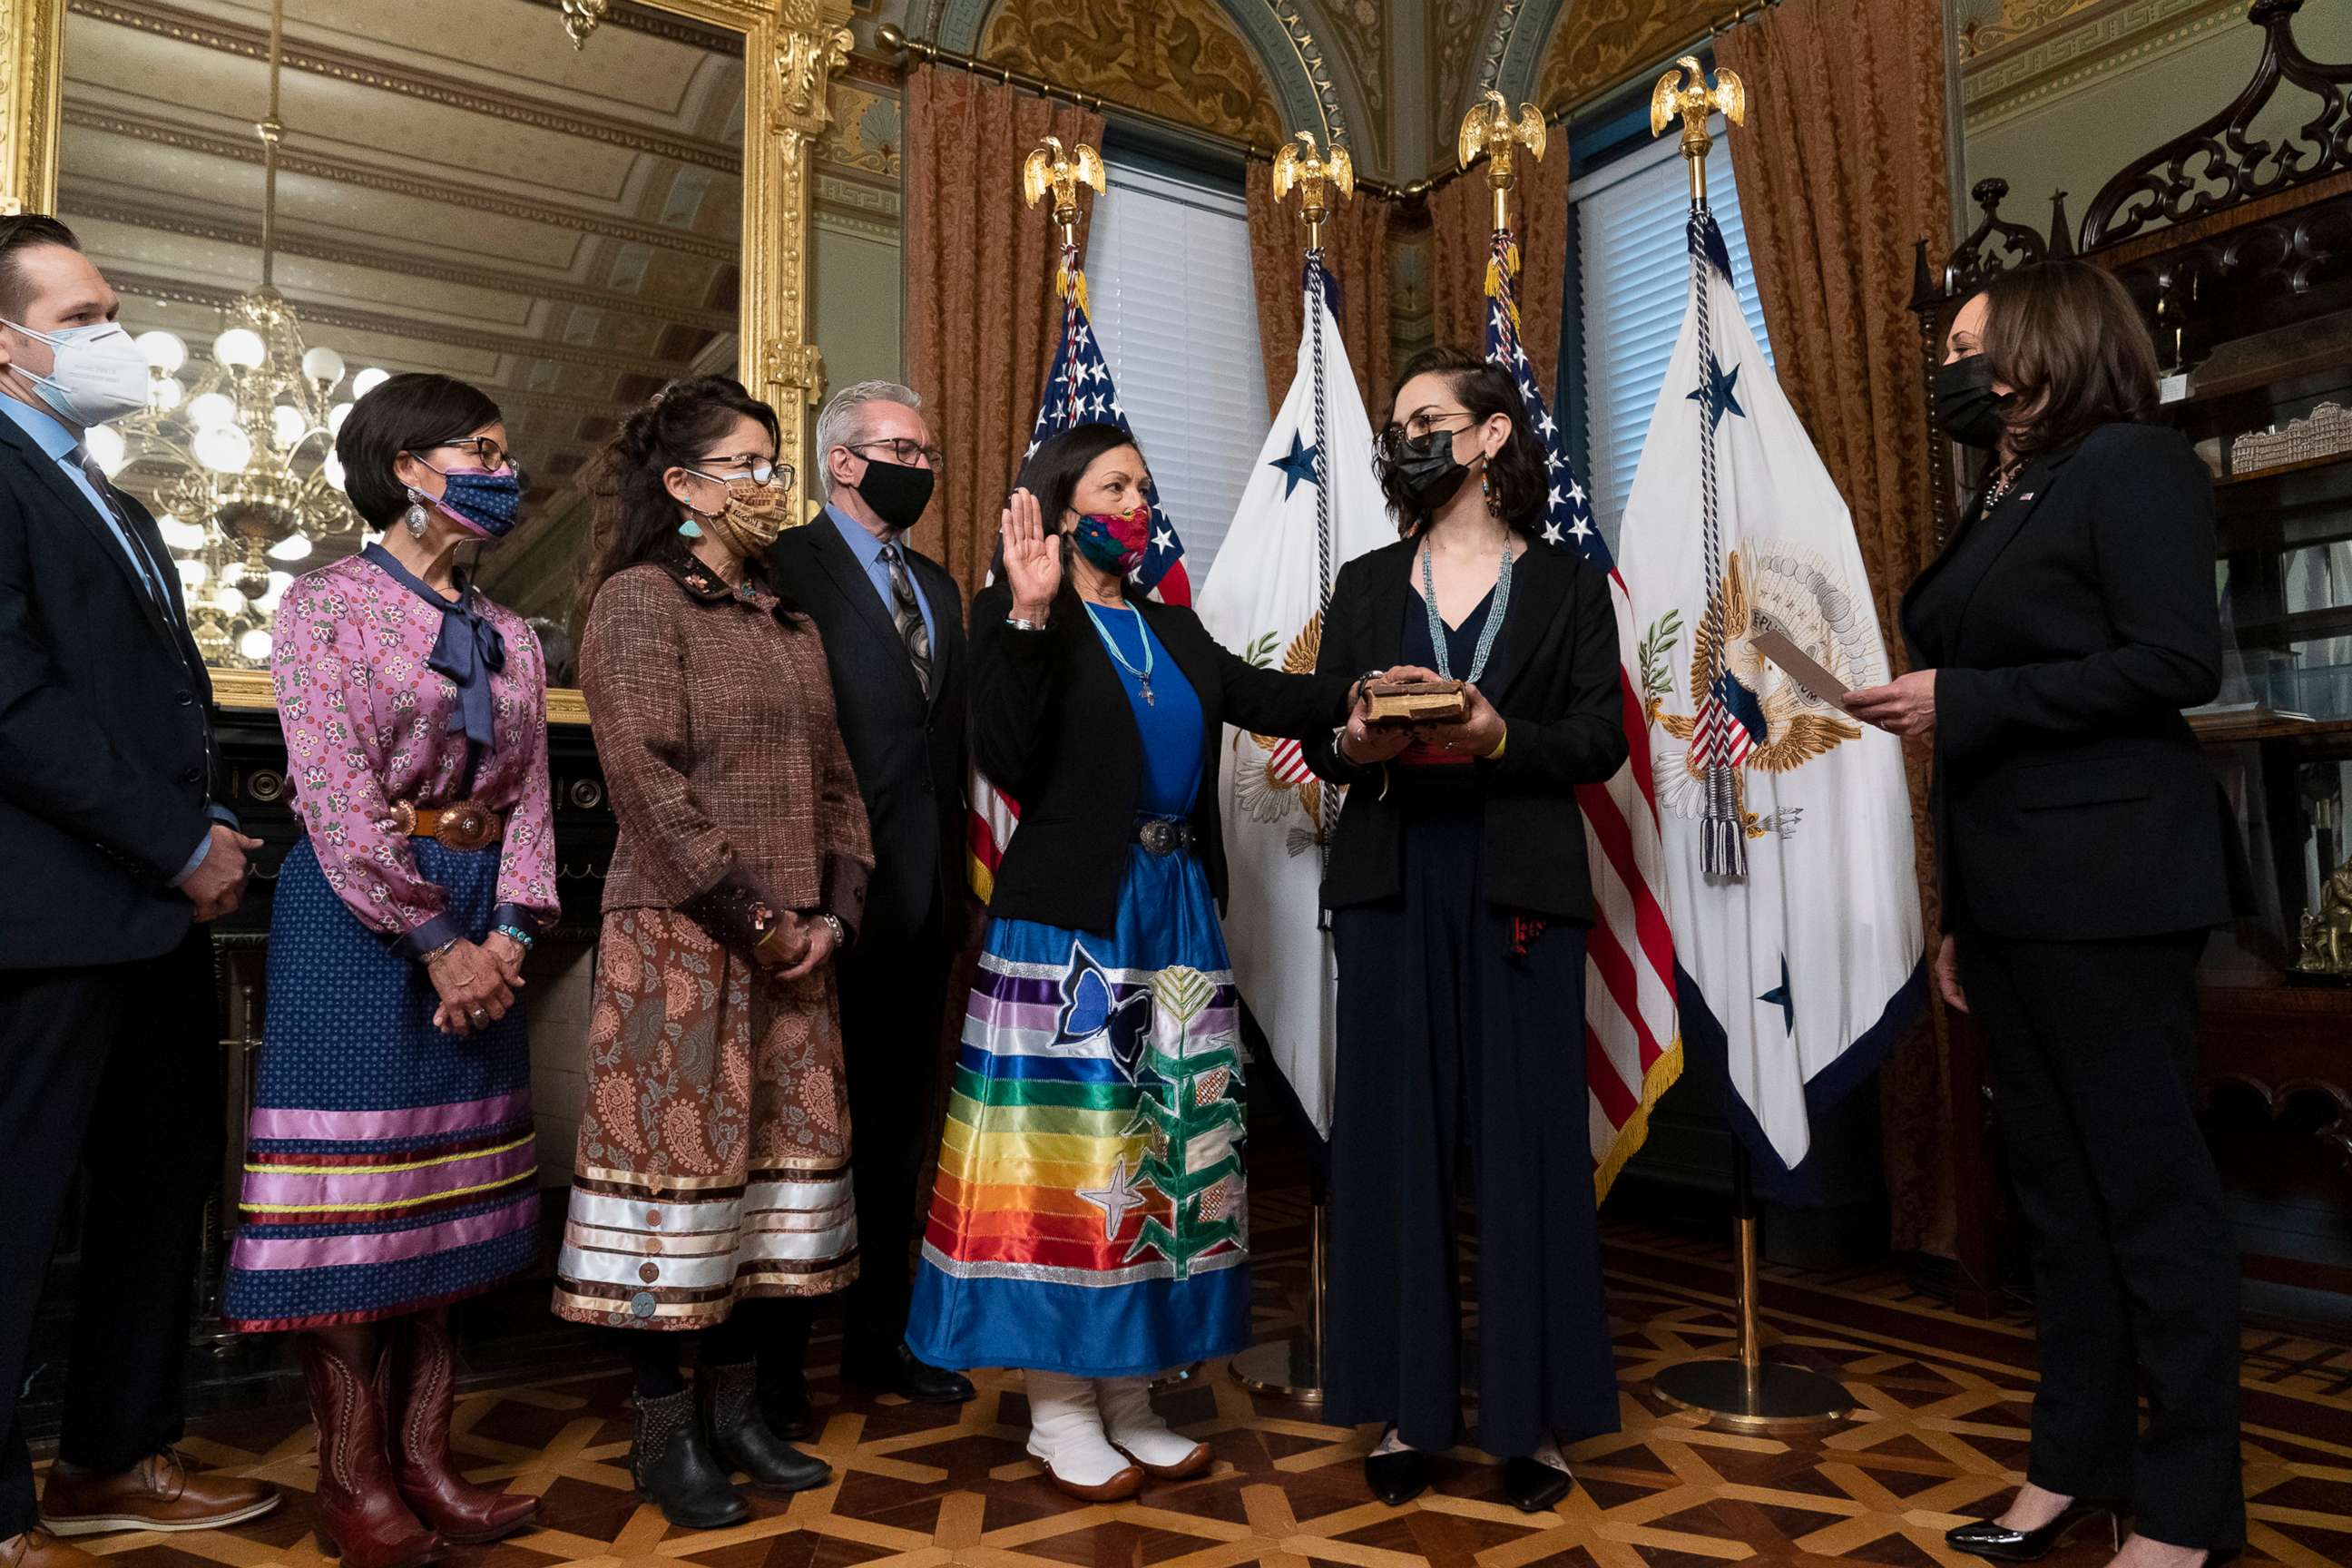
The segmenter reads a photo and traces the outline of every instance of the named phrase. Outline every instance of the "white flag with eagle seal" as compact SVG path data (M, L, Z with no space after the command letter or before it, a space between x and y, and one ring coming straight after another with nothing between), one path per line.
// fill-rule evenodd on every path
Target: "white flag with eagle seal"
M1890 669L1851 514L1748 328L1732 287L1729 258L1711 215L1700 205L1690 216L1691 299L1622 521L1619 555L1633 605L1675 951L1723 1038L1731 1088L1748 1121L1747 1142L1773 1175L1797 1171L1811 1148L1812 1118L1872 1073L1925 1000L1924 942L1901 742L1819 699L1754 647L1759 634L1777 631L1851 689L1886 682ZM1686 990L1683 1030L1688 1042L1708 1020L1695 1019Z
M1375 474L1372 431L1326 293L1332 281L1310 258L1297 371L1194 607L1216 640L1259 666L1300 673L1316 668L1326 595L1341 564L1396 539ZM1229 894L1223 924L1237 989L1267 1039L1280 1071L1318 1132L1328 1138L1330 1127L1336 970L1318 910L1324 847L1337 821L1339 792L1312 774L1296 741L1254 734L1228 726L1218 784L1229 870Z

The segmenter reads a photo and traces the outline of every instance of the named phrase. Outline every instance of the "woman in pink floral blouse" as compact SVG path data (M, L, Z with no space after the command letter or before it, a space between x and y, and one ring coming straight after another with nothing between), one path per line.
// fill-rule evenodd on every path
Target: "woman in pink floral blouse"
M350 500L383 539L287 588L272 626L275 689L303 837L288 855L276 888L269 957L268 1011L223 1314L246 1331L292 1330L321 1438L317 1524L351 1568L403 1568L432 1559L444 1542L492 1541L529 1523L536 1500L467 1484L449 1463L448 1436L455 1370L446 1307L525 1271L533 1260L538 1205L521 967L534 936L557 918L541 653L525 622L477 592L454 563L460 544L500 538L513 527L522 488L497 406L475 388L440 375L394 376L357 402L337 438Z

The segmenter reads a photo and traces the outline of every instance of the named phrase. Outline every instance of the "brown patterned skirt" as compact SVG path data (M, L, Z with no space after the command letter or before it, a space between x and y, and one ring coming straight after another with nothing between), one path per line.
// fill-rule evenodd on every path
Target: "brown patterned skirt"
M739 1298L818 1295L843 1288L856 1273L856 1229L848 1167L849 1127L834 976L829 968L796 984L776 983L710 939L691 919L664 909L608 910L604 918L588 1054L588 1087L553 1303L558 1316L598 1325L688 1331L724 1320Z

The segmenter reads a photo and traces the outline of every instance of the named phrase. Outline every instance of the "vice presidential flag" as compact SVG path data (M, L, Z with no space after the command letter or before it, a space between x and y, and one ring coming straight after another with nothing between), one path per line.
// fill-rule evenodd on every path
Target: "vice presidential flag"
M1678 1031L1675 944L1663 905L1660 830L1633 674L1636 657L1626 584L1593 521L1588 497L1568 457L1521 342L1515 288L1519 258L1509 230L1496 230L1488 269L1487 358L1515 374L1532 425L1544 445L1550 485L1541 534L1549 543L1569 545L1608 578L1618 630L1622 711L1630 744L1629 761L1607 782L1579 786L1576 798L1585 824L1596 916L1587 942L1586 1013L1581 1030L1588 1068L1590 1137L1599 1198L1646 1137L1648 1110L1678 1077L1683 1058Z
M1685 994L1685 1036L1711 1022L1724 1035L1731 1087L1752 1120L1748 1142L1769 1169L1794 1170L1810 1151L1811 1117L1871 1072L1924 999L1923 942L1906 783L1897 738L1853 720L1763 657L1753 639L1777 631L1850 689L1885 682L1889 668L1851 516L1748 328L1733 291L1727 251L1703 205L1690 216L1691 301L1647 437L1619 540L1633 614L1650 760L1661 812L1675 949L1710 1018L1696 1018Z
M1210 634L1255 664L1297 673L1314 670L1328 589L1343 563L1395 539L1375 474L1371 426L1346 355L1318 253L1308 257L1297 373L1269 433L1198 604ZM1276 1064L1319 1134L1329 1134L1336 982L1328 933L1320 929L1319 881L1342 791L1325 784L1308 770L1297 742L1228 729L1219 777L1231 884L1224 926L1237 987L1268 1040Z
M1055 354L1025 458L1053 436L1080 424L1108 423L1132 433L1088 319L1084 273L1074 250L1065 252L1055 288L1065 305ZM968 782L968 881L983 902L992 897L995 870L1018 821L1018 804L999 790L974 766ZM1160 505L1156 488L1146 483L1151 512L1150 542L1144 559L1129 578L1136 589L1167 603L1190 606L1192 594L1183 562L1184 548Z

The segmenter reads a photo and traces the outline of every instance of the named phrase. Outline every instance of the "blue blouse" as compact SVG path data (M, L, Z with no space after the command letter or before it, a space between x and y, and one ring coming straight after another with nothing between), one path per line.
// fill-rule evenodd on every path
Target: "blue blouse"
M1196 693L1138 611L1130 605L1116 609L1089 605L1087 608L1098 636L1118 649L1113 667L1128 695L1143 751L1143 778L1136 807L1141 814L1175 818L1191 816L1202 776L1202 711ZM1133 671L1150 669L1152 701L1145 701L1142 682Z

